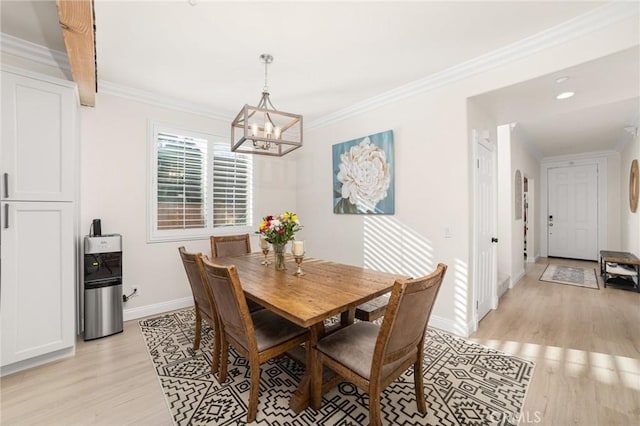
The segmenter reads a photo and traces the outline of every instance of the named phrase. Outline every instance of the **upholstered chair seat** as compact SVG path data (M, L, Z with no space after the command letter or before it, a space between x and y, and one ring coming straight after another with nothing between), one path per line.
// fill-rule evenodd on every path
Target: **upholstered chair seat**
M340 330L319 341L317 346L318 350L330 357L335 361L343 365L365 379L370 380L371 370L376 342L380 331L380 326L369 322L357 322L350 326ZM399 359L384 366L382 370L382 375L387 376L405 361L411 358L415 358L415 349Z

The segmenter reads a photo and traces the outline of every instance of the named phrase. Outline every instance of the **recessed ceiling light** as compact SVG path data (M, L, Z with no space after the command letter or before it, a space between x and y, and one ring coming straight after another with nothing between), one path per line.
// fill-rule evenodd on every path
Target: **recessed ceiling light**
M571 78L567 76L562 76L564 77L560 77L556 79L556 83L561 83L565 82Z
M556 99L561 100L567 99L572 97L576 94L573 92L565 92L558 94L556 97Z

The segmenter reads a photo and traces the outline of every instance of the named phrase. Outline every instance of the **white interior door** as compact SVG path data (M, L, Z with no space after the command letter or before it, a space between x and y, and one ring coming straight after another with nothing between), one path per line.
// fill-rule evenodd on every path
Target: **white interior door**
M481 319L493 308L496 291L497 267L496 247L494 243L498 241L496 229L497 225L496 214L496 180L495 176L496 156L495 146L478 138L476 133L477 148L476 171L476 222L475 226L476 232L476 297L477 321Z
M594 260L598 260L598 164L552 168L548 169L548 209L547 218L548 240L548 255L554 257Z

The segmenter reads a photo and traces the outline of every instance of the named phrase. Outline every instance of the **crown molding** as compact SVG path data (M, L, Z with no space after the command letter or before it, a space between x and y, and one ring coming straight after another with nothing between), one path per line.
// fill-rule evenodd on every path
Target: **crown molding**
M130 87L103 80L98 80L98 93L111 95L134 101L171 109L219 120L231 122L234 117L229 115L222 114L207 107L207 106L186 101L166 96L153 92L137 89Z
M476 58L354 104L313 121L304 126L306 130L318 129L414 95L426 92L486 71L490 69L535 53L608 26L630 17L637 16L639 12L637 3L631 2L614 1L549 29ZM100 80L98 83L99 93L104 93L135 101L168 108L216 119L230 121L235 118L210 109L203 105L168 97L155 93ZM30 60L37 63L71 71L66 53L47 48L0 32L0 52Z
M311 122L305 126L307 130L318 129L361 114L399 100L435 89L486 71L490 69L530 55L600 29L638 14L640 10L635 2L612 2L541 32L478 57L460 64L370 98Z
M38 64L59 68L66 71L70 71L70 66L66 52L50 49L45 47L4 33L0 33L0 52L26 59Z

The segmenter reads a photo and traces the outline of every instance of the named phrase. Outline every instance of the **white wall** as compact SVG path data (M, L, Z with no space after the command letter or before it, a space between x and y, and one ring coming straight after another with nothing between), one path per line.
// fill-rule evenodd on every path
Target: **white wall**
M621 157L619 153L615 152L611 152L607 157L607 207L606 211L607 223L607 231L606 242L601 249L619 250L615 247L620 247L621 243L621 212L620 207L621 201L621 197L627 198L626 193L621 193ZM628 181L628 175L625 180Z
M499 126L497 131L498 149L498 237L499 241L498 246L498 271L499 283L502 284L507 278L510 288L512 280L512 266L513 240L512 236L513 230L513 208L514 202L511 162L511 152L512 148L511 139L511 125L507 124Z
M372 108L367 112L306 131L306 140L298 165L298 205L301 219L307 223L306 235L309 252L313 256L355 264L364 264L365 256L379 257L381 266L385 260L400 271L431 271L437 262L448 263L449 269L433 312L435 325L466 335L472 328L472 232L471 143L466 104L469 97L571 66L632 46L636 38L637 22L628 20L601 31L597 31L542 51L536 54L461 80ZM396 213L392 216L349 216L332 214L332 172L331 145L393 128L395 138L396 180ZM452 238L444 238L445 226L451 230Z
M147 243L147 173L148 119L193 130L226 136L230 131L230 123L103 94L98 94L95 108L82 108L81 221L83 231L87 235L92 218L102 218L102 233L119 233L123 235L123 280L126 293L135 284L141 293L125 304L125 318L136 317L191 302L190 288L176 248L184 245L188 251L199 251L210 254L209 239L158 243ZM296 178L295 155L281 158L266 158L255 156L255 223L264 215L296 210ZM252 245L257 251L257 238ZM255 232L254 227L243 232Z
M540 181L540 163L531 153L528 148L528 142L524 134L517 124L511 131L511 161L510 188L512 200L510 208L510 219L512 235L511 260L511 269L512 285L516 283L524 274L524 208L522 205L522 218L515 220L515 199L513 198L515 193L515 178L516 170L520 171L523 183L525 177L534 181L532 194L531 191L528 196L533 198L533 202L534 210L529 212L528 222L536 223L540 218L539 211L536 211L539 204L540 195L538 185L534 184ZM528 239L533 240L533 247L537 248L536 240L533 234L528 234ZM529 253L529 255L535 257L536 253ZM524 193L523 187L520 193Z
M640 256L640 208L634 213L631 212L629 205L629 178L631 163L634 159L640 160L640 138L637 134L634 138L629 135L629 140L621 154L619 171L620 175L620 206L621 242L619 248L622 251L627 251L633 253L637 256ZM611 250L618 250L615 246ZM640 122L635 125L640 127Z

